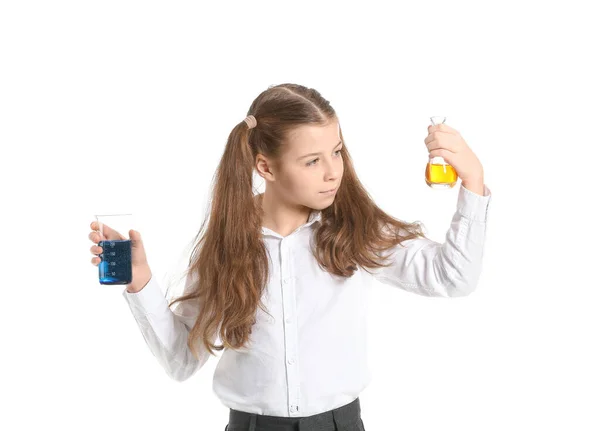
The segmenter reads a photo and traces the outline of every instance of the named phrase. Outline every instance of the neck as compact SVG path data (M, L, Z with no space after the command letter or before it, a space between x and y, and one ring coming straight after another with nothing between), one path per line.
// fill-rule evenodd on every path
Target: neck
M277 199L271 194L266 192L256 196L262 206L263 214L262 226L263 226L285 237L296 230L300 226L307 222L311 212L310 208L303 206L290 206L281 200Z

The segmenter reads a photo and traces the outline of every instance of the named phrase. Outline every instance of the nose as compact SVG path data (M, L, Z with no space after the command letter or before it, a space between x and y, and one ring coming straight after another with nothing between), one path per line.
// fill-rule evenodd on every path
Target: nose
M325 165L326 166L325 173L326 180L330 182L331 183L338 183L337 179L339 178L339 172L343 171L343 164L341 167L334 161L330 161L332 162L326 162Z

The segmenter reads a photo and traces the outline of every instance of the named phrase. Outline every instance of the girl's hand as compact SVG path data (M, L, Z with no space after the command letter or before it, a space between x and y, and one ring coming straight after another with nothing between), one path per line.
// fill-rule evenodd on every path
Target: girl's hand
M144 247L140 233L134 230L130 230L129 233L131 241L132 265L132 282L126 286L129 292L139 292L148 282L152 275L151 271L148 264ZM102 247L96 244L103 240L123 240L127 239L122 234L106 225L103 226L104 236L99 232L99 226L97 221L93 221L90 225L92 232L89 233L88 237L95 245L90 247L90 252L96 256L91 259L92 264L96 266L102 261L98 255L103 252Z
M437 156L443 157L445 161L453 167L464 184L466 182L475 184L483 181L483 169L482 165L477 157L467 144L458 131L445 124L440 124L433 126L428 126L428 135L424 141L429 152L430 159Z

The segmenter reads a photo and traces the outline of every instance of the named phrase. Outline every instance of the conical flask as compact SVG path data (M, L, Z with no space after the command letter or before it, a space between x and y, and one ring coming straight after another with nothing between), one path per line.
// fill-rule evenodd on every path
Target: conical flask
M456 183L458 177L454 168L444 160L444 158L440 156L436 156L428 160L425 172L425 179L428 186L434 189L451 189ZM429 117L433 125L445 123L446 117L439 116Z

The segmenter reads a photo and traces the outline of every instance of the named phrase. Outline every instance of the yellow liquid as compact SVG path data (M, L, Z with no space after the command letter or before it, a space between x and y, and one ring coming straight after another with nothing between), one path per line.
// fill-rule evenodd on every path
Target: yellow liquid
M450 165L437 164L427 163L425 173L426 183L433 188L452 188L456 183L458 177L454 168Z

